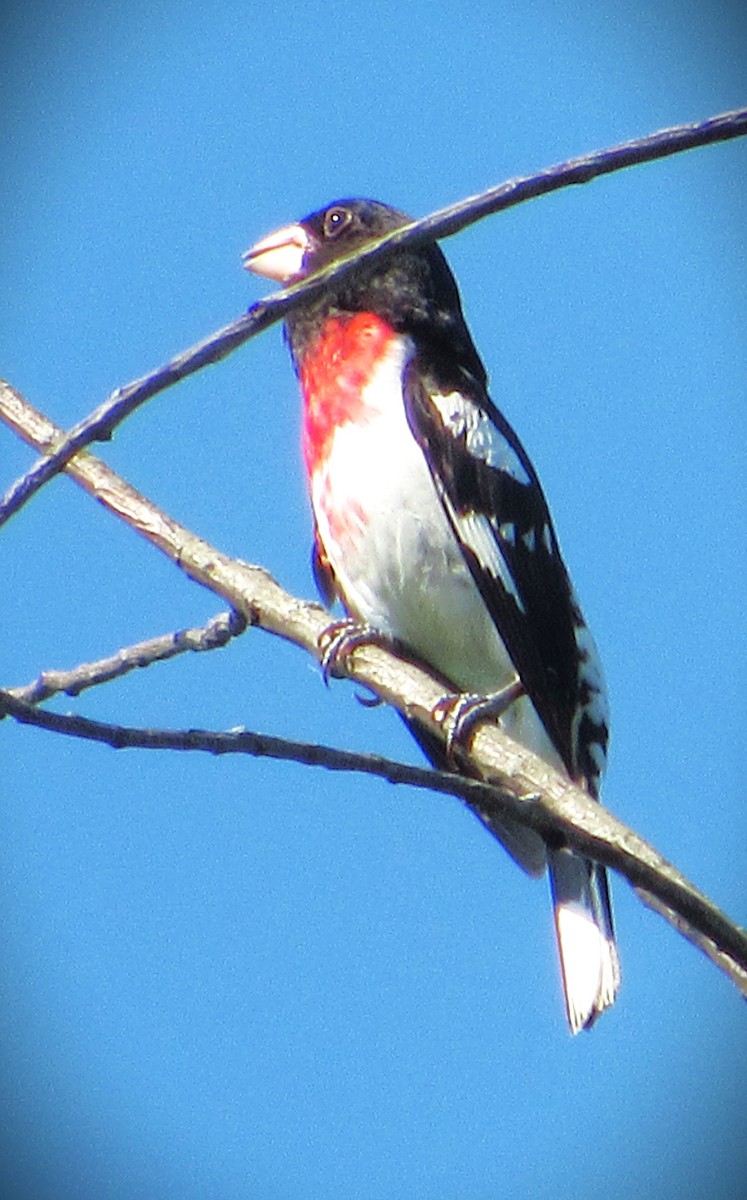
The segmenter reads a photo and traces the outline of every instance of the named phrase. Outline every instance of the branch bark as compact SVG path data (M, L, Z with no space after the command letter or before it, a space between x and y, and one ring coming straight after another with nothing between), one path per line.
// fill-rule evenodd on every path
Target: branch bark
M36 679L26 686L8 689L6 695L29 705L35 705L62 693L75 697L85 690L113 680L138 669L150 666L155 662L164 661L186 652L202 652L220 648L245 631L246 622L242 615L234 611L219 614L203 626L172 632L119 650L113 655L91 662L82 663L70 670L45 670Z
M714 142L747 135L747 108L740 108L699 122L671 127L615 146L571 159L527 176L519 177L458 202L370 243L362 250L307 279L254 304L247 313L143 377L119 388L101 405L65 434L63 430L33 467L13 485L0 501L0 526L68 463L75 454L95 441L109 440L116 426L150 398L203 367L218 362L236 348L286 316L289 311L354 270L407 245L452 236L482 218L567 186L586 183L603 175Z
M105 741L112 745L204 750L213 753L236 751L295 758L336 769L365 770L383 777L461 796L472 808L498 810L552 838L561 838L582 853L624 875L644 899L707 954L747 996L747 936L655 850L563 776L502 733L493 723L478 727L471 746L469 768L478 780L407 767L381 760L250 735L213 734L206 731L136 731L40 711L7 692L0 697L2 710L20 720L59 732ZM174 521L91 454L82 451L64 469L89 493L175 562L190 577L223 597L250 623L291 641L320 660L320 639L329 626L329 615L320 607L291 596L262 568L230 559ZM376 644L358 646L344 661L342 672L408 716L416 717L440 735L443 731L432 715L444 692L441 682L418 666ZM9 385L0 381L0 416L28 442L43 451L57 442L62 432Z

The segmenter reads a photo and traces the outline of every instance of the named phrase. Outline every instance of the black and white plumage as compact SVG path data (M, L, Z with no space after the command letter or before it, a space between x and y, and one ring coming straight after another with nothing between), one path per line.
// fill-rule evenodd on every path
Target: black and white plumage
M488 396L486 374L465 322L456 284L440 249L431 243L396 252L382 264L356 273L288 316L287 336L304 395L304 452L315 524L316 557L328 597L339 596L350 615L398 639L461 691L491 695L520 681L523 691L499 720L504 730L580 783L596 798L605 762L608 722L602 672L592 639L571 586L538 477L517 436ZM573 1032L589 1026L616 997L619 971L605 871L561 846L547 847L533 831L479 814L526 870L536 875L549 865L568 1019ZM342 200L261 241L244 257L247 268L285 282L303 277L407 220L403 213L372 201ZM412 729L432 759L442 766L443 752L425 729Z

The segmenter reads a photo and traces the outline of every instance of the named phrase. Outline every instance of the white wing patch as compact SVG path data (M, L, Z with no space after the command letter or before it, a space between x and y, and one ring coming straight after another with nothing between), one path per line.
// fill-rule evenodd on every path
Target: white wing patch
M456 526L463 542L475 555L482 569L495 580L513 599L518 608L523 613L527 612L515 580L501 553L497 539L502 535L501 530L507 526L495 526L486 515L472 511L462 514L453 514ZM512 530L515 538L515 526L511 523L506 527Z
M503 541L513 545L515 544L516 536L516 525L512 522L504 522L498 526L498 531L500 536Z
M468 453L496 470L504 472L520 484L529 485L532 481L518 454L485 412L459 391L446 394L433 393L430 397L444 424L455 438L464 437Z

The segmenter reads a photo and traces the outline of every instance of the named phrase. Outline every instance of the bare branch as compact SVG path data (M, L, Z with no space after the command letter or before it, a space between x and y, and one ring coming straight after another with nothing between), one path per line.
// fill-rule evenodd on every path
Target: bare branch
M246 629L247 622L240 613L233 611L216 615L205 625L162 635L119 650L116 654L66 670L45 670L29 685L9 689L7 694L24 703L35 705L63 692L72 697L91 687L119 678L135 669L147 667L158 661L164 661L186 652L201 652L221 648Z
M370 244L366 248L301 282L253 305L248 312L147 375L115 391L109 398L66 434L62 431L32 468L11 487L0 502L0 526L54 476L59 473L76 453L96 440L109 440L115 427L150 398L207 365L214 364L254 336L286 316L289 311L354 270L409 244L449 237L485 217L564 187L584 183L603 175L714 142L747 135L747 108L742 108L695 123L679 125L612 147L568 160L531 175L516 178L437 211Z
M39 711L4 693L3 708L18 719L62 732L115 744L202 750L219 753L242 746L242 752L289 757L338 769L372 771L386 778L457 794L478 811L497 810L535 828L545 837L565 839L574 849L622 873L658 911L683 932L747 993L747 934L727 918L651 847L563 776L502 733L494 723L478 727L471 746L470 769L484 784L456 776L404 767L381 760L245 734L129 730ZM100 461L84 451L67 464L66 471L106 507L129 524L181 567L187 575L226 598L248 622L290 640L320 659L319 641L329 624L329 615L319 607L291 597L263 569L229 559L168 517ZM357 646L344 661L344 673L402 712L442 734L432 714L444 691L441 682L416 665L375 644ZM41 450L61 432L7 384L0 383L0 414L27 440Z
M241 754L287 760L334 770L363 772L397 783L456 796L476 811L511 818L556 841L561 836L571 847L626 876L644 901L705 953L747 997L747 932L731 923L715 905L645 841L568 780L501 734L501 765L489 784L460 775L409 766L378 756L357 753L240 730L222 733L203 730L146 730L109 724L80 717L40 711L9 692L0 691L0 716L6 713L19 721L68 736L105 743L116 749L131 748ZM523 759L521 775L505 775L505 748Z

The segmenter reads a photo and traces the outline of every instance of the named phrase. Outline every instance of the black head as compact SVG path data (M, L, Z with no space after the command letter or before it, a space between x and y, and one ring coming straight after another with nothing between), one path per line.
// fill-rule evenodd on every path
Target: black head
M309 243L303 266L304 276L353 253L374 239L410 223L412 218L398 210L376 201L365 199L342 199L304 218L299 224L308 234Z
M391 252L380 262L355 270L338 285L330 285L323 293L289 315L286 324L292 352L297 361L327 316L371 310L389 322L395 330L412 335L423 349L447 351L483 383L485 372L464 320L458 290L445 258L435 241ZM245 268L283 283L297 282L327 265L348 256L371 241L410 222L408 215L383 203L367 199L341 199L260 241L243 256Z

